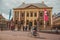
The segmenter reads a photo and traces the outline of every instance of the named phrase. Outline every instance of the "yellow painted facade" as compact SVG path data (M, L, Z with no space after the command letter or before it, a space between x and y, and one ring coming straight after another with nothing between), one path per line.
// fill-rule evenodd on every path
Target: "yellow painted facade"
M48 12L49 13L47 13L49 18L48 22L45 22L45 29L48 28L48 29L52 27L52 7L44 7L40 8L36 6L32 5L30 5L24 8L14 8L13 11L14 12L13 15L14 13L13 20L15 23L16 21L21 22L23 19L23 25L26 25L24 26L29 25L29 22L31 22L32 26L37 25L39 25L40 30L41 29L44 29L44 18L43 20L44 8L46 8ZM37 23L39 22L39 24ZM35 23L36 23L36 24L35 25ZM39 20L39 21L38 21L38 20Z

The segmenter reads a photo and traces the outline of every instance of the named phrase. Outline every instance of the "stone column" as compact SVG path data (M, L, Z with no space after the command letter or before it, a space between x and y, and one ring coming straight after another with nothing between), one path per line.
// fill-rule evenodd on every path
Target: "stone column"
M17 10L17 14L16 15L18 16L18 19L17 19L17 24L15 24L15 30L17 31L18 30L18 21L19 21L19 10ZM18 15L17 14L18 14Z
M25 10L25 27L26 25L26 16L27 18L26 14L27 12Z
M52 21L52 12L50 11L49 13L51 17L51 29L53 24Z
M44 25L43 29L45 30L46 26L46 23L43 16ZM43 15L44 17L44 13L43 11Z
M20 10L19 12L19 22L20 20Z
M33 21L33 27L34 25L34 11L33 14L33 18L32 16L33 20L32 23Z
M13 11L14 15L13 13L13 21L15 21L15 11Z
M39 31L40 30L39 21L38 22L39 18L39 12L37 10L37 30Z

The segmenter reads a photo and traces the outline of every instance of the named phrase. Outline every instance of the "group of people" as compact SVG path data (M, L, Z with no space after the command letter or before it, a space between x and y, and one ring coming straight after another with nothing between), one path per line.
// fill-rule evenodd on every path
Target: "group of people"
M33 36L38 36L36 35L37 33L37 26L35 26L31 27L31 29L27 26L23 26L23 31L27 31L29 28L29 32L30 30Z
M31 30L31 26L23 26L23 31L26 31Z

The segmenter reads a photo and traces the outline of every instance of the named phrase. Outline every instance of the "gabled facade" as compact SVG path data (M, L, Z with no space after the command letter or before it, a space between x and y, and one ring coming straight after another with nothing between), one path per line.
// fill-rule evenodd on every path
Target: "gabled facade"
M13 20L15 22L17 21L21 23L22 22L22 25L26 26L27 25L32 28L34 26L40 25L38 26L39 29L50 29L52 27L52 7L48 7L48 6L46 6L44 3L31 3L31 4L25 4L24 2L22 5L19 6L18 8L15 8L13 9L14 10L14 16L13 16ZM44 19L43 20L44 8L46 8L47 9L48 13L47 13L49 18L49 21L44 24ZM45 27L44 27L45 24ZM40 20L38 21L38 20ZM39 23L38 22L39 22Z

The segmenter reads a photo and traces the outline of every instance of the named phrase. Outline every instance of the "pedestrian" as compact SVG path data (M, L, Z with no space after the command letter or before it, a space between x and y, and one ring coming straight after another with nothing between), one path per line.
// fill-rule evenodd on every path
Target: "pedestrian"
M25 31L27 31L27 25L25 28Z
M13 31L15 29L15 25L11 24L11 30Z
M25 30L25 26L23 26L23 32Z
M56 28L56 33L58 33L58 28Z
M1 30L2 32L3 28L1 25Z
M33 30L31 31L34 36L36 36L37 32L37 26L35 26L31 29Z
M29 26L29 32L31 30L31 26Z

